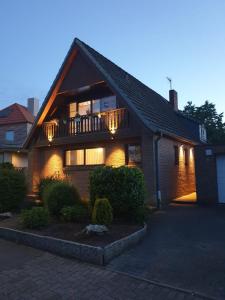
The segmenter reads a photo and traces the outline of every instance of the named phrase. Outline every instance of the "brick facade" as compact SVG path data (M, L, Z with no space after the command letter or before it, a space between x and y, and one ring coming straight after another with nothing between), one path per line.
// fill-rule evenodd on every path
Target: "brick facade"
M159 167L160 189L161 193L162 201L170 200L193 192L196 190L195 185L195 175L194 154L192 146L185 144L180 143L172 139L162 138L159 142ZM179 162L176 166L175 161L175 152L174 148L176 145L178 148L179 158ZM188 153L188 162L186 166L185 162L185 158L184 149L186 149Z
M28 123L20 123L18 124L12 124L4 125L0 125L0 143L1 147L12 146L12 145L20 147L22 146L27 136L28 132L28 127L30 128ZM7 131L13 131L14 133L14 140L13 142L9 142L5 139L5 135Z

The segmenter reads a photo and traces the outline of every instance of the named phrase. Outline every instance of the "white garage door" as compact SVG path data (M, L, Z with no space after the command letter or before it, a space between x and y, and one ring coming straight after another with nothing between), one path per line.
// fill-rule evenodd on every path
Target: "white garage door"
M217 156L217 175L218 193L218 199L219 203L225 203L225 155L220 155L222 156Z

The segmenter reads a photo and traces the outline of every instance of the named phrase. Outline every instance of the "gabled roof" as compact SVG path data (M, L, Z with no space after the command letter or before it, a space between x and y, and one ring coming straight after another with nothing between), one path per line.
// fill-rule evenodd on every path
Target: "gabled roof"
M19 123L33 123L34 121L34 116L29 112L27 108L17 103L15 103L1 110L0 111L0 125L14 124Z
M175 111L167 100L141 82L105 57L83 42L76 38L72 44L70 49L45 99L37 117L35 123L25 144L27 147L38 123L40 125L39 121L45 108L48 104L50 98L56 87L65 68L68 68L67 64L76 49L81 50L94 65L103 76L106 82L112 87L114 91L118 93L126 102L129 108L132 109L137 116L145 126L148 129L154 132L158 132L194 142L200 142L199 139L198 123L185 117L179 112Z

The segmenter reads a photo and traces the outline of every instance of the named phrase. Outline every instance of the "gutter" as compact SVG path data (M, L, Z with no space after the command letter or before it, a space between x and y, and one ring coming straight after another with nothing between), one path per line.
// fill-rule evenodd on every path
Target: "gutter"
M156 194L157 204L157 208L160 209L161 207L161 195L159 179L159 161L158 152L159 142L162 137L162 132L159 132L157 137L155 141L154 140L155 148L155 167L156 183Z

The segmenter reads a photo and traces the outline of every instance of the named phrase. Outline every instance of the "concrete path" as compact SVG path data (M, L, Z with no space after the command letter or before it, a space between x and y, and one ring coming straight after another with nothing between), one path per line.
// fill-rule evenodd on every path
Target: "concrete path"
M110 300L115 299L128 300L164 300L168 299L177 300L199 300L203 298L187 292L177 290L170 287L154 284L145 280L133 277L129 275L117 273L108 269L95 266L64 258L23 246L0 240L0 299L3 300L59 300L93 300Z
M120 271L147 279L177 287L199 292L218 299L225 299L225 207L200 207L192 205L176 205L174 204L166 210L155 213L150 222L150 228L148 235L142 243L111 262L107 269Z

